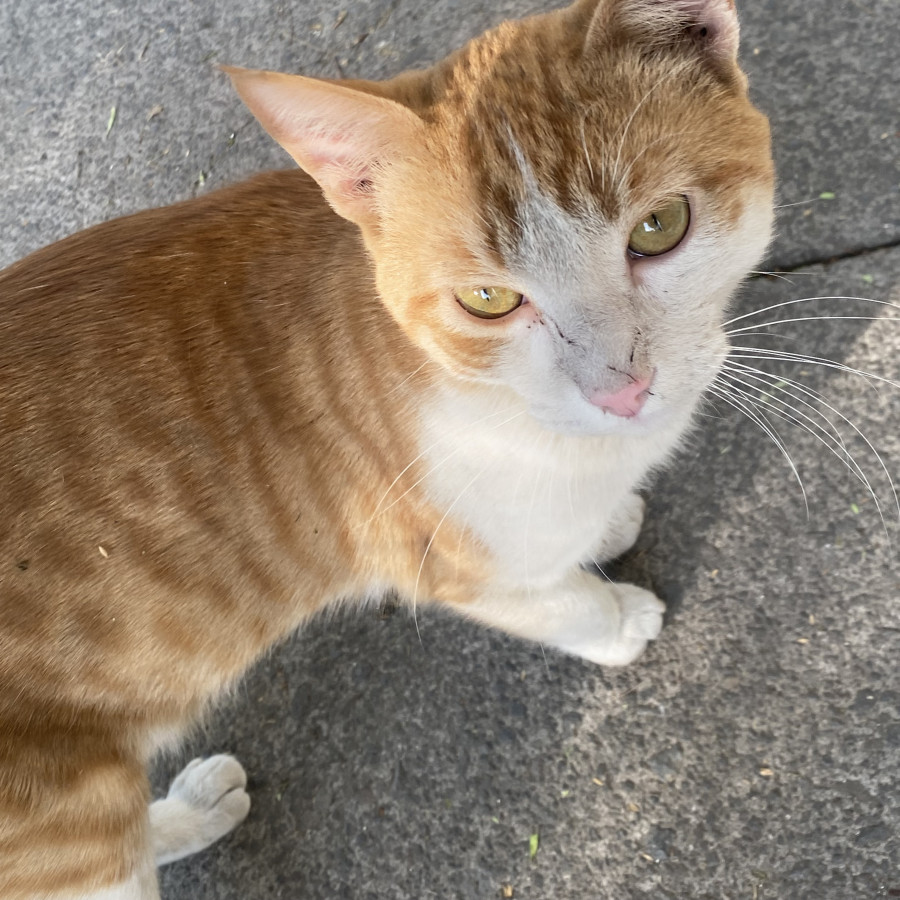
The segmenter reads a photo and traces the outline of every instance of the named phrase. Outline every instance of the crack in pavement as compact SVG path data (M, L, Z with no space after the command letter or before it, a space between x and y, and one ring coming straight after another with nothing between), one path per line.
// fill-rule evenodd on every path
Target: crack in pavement
M752 280L794 273L806 268L817 266L826 266L847 260L863 257L883 251L900 247L900 238L880 244L863 247L828 256L810 258L788 266L780 266L774 261L771 266L771 271L764 274L756 274L752 276Z

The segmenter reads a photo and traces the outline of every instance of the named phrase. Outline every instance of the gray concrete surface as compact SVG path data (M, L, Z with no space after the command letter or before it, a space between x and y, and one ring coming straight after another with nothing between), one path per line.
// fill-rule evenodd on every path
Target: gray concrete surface
M159 789L190 755L225 750L238 754L250 773L254 807L246 824L211 850L162 871L166 900L497 898L507 886L527 900L858 900L900 896L900 678L896 508L877 460L848 424L831 414L884 506L886 529L863 485L815 438L779 425L807 491L810 513L780 452L757 427L718 402L709 405L688 448L653 488L645 533L616 574L656 588L670 605L663 638L631 670L607 671L434 614L420 617L421 641L405 613L383 618L371 612L316 624L263 661L176 758L161 761L153 777ZM488 25L529 8L525 2L371 0L272 2L260 0L0 2L0 264L97 220L194 195L287 159L260 132L210 64L217 61L314 73L380 76L430 61ZM738 304L738 314L801 296L841 294L900 302L900 62L900 14L895 0L744 1L744 56L758 101L773 119L783 204L769 265L799 271L749 284ZM865 433L900 478L900 391L825 367L765 365L782 377L801 377ZM823 356L900 381L900 326L895 322L840 321L772 326L787 337L758 342ZM818 304L820 314L869 315L874 308L846 303Z

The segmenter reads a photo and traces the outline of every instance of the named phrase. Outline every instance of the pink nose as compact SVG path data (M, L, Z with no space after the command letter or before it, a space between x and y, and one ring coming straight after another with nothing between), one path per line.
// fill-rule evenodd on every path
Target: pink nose
M589 397L591 403L608 413L625 418L632 418L638 415L647 399L653 378L652 375L634 381L622 389L614 393L604 393L598 390Z

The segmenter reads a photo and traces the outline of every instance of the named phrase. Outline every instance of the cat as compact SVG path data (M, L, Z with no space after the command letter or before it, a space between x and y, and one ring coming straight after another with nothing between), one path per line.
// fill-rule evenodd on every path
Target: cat
M240 97L301 168L265 174L191 201L102 224L34 253L0 274L0 897L135 900L157 897L156 866L204 848L235 826L249 811L245 773L231 756L193 761L150 809L145 767L272 645L329 605L377 599L391 588L411 607L437 602L473 620L605 665L629 664L661 630L663 605L649 590L603 580L589 565L616 557L634 543L644 514L639 489L678 446L727 353L722 314L735 288L765 251L773 220L773 173L767 119L751 105L737 60L738 23L732 0L579 0L570 7L497 27L434 66L383 82L337 81L227 68Z

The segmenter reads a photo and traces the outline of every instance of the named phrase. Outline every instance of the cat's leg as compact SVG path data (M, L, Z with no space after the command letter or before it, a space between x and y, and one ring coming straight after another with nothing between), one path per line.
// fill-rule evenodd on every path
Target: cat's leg
M232 830L248 815L251 800L245 790L247 779L243 768L232 756L218 755L205 759L195 759L186 766L174 780L166 797L151 804L149 810L153 850L157 865L169 863L204 849Z
M634 661L661 630L664 605L653 593L630 584L613 584L587 571L579 569L570 573L561 583L551 586L486 589L474 602L456 605L458 611L471 618L514 635L550 645L598 664L620 666Z
M637 540L642 526L646 503L639 493L631 492L615 511L607 530L589 562L601 564L615 559L627 552Z
M85 893L46 896L41 894L40 900L159 900L159 894L156 876L156 867L148 853L147 862L127 880L111 886L98 889Z
M203 850L230 831L245 818L249 810L250 800L245 790L246 776L242 767L232 756L220 755L203 760L197 758L187 765L172 783L167 797L151 804L149 808L150 836L151 847L147 848L142 865L126 880L103 888L54 896L51 900L159 900L155 867Z
M83 714L80 720L73 714L53 729L53 712L31 706L26 717L13 710L7 719L0 715L0 735L10 738L0 743L0 896L5 900L158 900L156 869L150 845L147 810L147 783L143 760L131 751L131 743L120 721L108 728Z
M47 752L42 758L33 755L34 738L7 747L6 757L0 753L0 880L1 900L159 900L156 875L157 864L171 861L203 849L236 826L248 813L250 802L245 790L246 779L243 769L232 757L220 756L192 762L177 776L166 798L146 806L147 785L143 762L119 747L103 745L90 733L87 740L71 733L57 743L69 753ZM0 735L6 724L0 718Z

